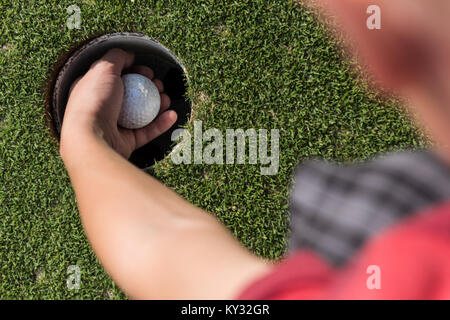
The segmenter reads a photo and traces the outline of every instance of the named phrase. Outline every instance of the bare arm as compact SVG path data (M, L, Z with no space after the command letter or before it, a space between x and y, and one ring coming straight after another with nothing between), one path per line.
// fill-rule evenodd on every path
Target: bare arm
M123 290L133 298L169 299L173 298L210 299L233 298L250 282L268 271L270 266L243 248L227 229L209 214L189 203L159 182L125 160L135 148L144 144L169 128L177 118L175 112L165 111L148 127L134 132L117 128L115 115L120 108L122 87L120 76L122 69L132 64L132 56L120 50L112 50L73 87L67 108L61 141L61 154L70 176L75 191L82 220L87 235L95 252L107 271ZM106 94L97 88L100 82ZM118 94L112 101L108 100L113 94Z

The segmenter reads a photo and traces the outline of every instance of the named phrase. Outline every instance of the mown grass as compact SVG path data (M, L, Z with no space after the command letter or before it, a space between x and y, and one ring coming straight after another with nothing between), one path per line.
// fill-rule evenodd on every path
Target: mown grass
M287 233L288 199L293 170L301 159L316 156L341 162L367 159L376 153L425 145L423 137L397 108L395 100L385 101L366 89L364 83L357 79L348 62L342 59L340 52L308 10L287 0L169 1L32 1L23 3L2 0L0 7L0 298L71 298L112 299L125 297L105 273L93 254L82 229L72 188L58 152L58 147L45 124L44 113L45 85L53 65L62 54L75 43L95 33L132 30L144 33L159 40L181 58L189 73L188 98L192 100L194 109L193 119L202 120L204 128L280 129L280 170L276 176L262 176L259 172L260 165L174 165L169 159L159 162L150 172L191 202L215 214L252 251L267 258L276 259L284 253ZM81 290L68 290L66 286L68 265L78 265L81 270ZM81 9L81 29L68 30L66 7L76 3Z

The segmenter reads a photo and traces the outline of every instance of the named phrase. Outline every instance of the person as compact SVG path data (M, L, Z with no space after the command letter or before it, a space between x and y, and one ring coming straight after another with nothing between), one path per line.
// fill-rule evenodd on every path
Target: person
M132 151L150 141L172 126L176 119L176 112L168 110L170 99L164 92L164 86L147 66L133 66L133 53L113 48L91 66L88 72L72 85L62 127L60 152L74 189L83 225L94 251L111 277L130 297L138 299L327 299L355 298L360 299L450 299L450 206L449 198L450 132L450 84L446 79L450 70L448 22L450 3L446 0L423 1L419 0L377 1L383 15L381 30L370 30L365 27L366 9L371 3L365 0L316 0L315 4L337 19L341 28L351 36L353 48L379 81L409 100L413 114L432 136L435 142L433 151L412 152L383 157L355 167L327 164L311 160L298 168L291 203L291 233L290 252L282 261L274 263L263 260L246 250L218 220L208 213L192 205L168 188L127 161ZM128 130L116 126L124 89L120 75L124 72L139 73L153 80L161 93L161 114L149 126L136 130Z

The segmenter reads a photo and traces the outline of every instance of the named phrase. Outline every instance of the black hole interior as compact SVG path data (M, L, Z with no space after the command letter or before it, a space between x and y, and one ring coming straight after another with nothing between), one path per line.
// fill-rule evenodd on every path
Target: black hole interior
M164 46L144 35L136 33L113 33L98 37L88 42L75 51L66 61L56 78L55 85L52 91L51 108L54 130L59 137L70 86L76 78L86 73L92 63L100 58L111 48L119 48L135 52L135 65L145 65L153 69L155 76L164 83L165 91L171 99L171 109L177 112L178 117L177 121L172 128L162 135L134 152L130 157L130 161L140 168L148 167L167 156L171 149L171 135L173 131L187 122L191 112L191 103L185 98L186 88L186 79L182 65Z

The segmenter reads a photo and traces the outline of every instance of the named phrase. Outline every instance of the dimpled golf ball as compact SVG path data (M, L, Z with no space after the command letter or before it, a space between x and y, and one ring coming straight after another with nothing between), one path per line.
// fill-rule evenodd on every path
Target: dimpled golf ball
M160 94L155 84L149 79L143 75L130 73L122 76L124 87L124 94L122 106L119 116L118 123L121 127L129 129L136 129L144 127L154 120L158 114L160 109Z

